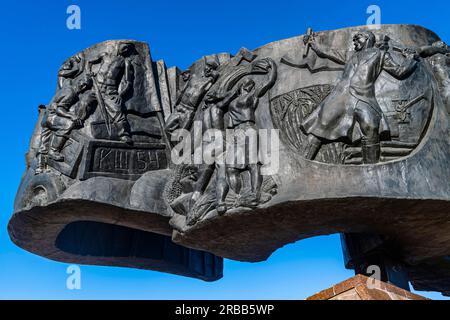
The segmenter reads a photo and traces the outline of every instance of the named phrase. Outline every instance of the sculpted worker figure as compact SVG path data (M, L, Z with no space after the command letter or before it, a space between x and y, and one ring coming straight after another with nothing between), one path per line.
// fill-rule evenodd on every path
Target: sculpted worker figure
M120 43L117 54L104 53L93 59L88 62L88 70L91 70L91 65L100 63L100 67L93 80L97 82L100 98L103 100L106 111L104 115L107 128L111 122L115 124L118 130L118 135L121 141L128 143L132 142L130 135L129 125L125 114L123 108L122 98L127 94L132 87L133 83L132 78L132 66L128 57L133 51L134 47L132 43ZM123 80L122 87L120 86Z
M438 41L429 46L421 47L417 49L418 53L421 57L426 58L432 57L430 61L434 71L436 79L438 82L440 91L447 110L450 114L450 49L447 44L442 41Z
M92 79L86 76L80 78L74 87L66 86L59 90L46 110L41 125L41 136L38 160L38 165L35 173L38 174L44 172L47 164L46 157L50 158L56 161L64 161L64 156L60 154L72 130L78 128L82 127L84 122L91 112L96 102L95 96L89 92L83 95L86 91L90 89L92 85ZM77 104L78 106L77 110L72 110L72 107Z
M250 207L254 207L271 199L270 196L265 194L263 199L261 192L261 186L263 178L261 174L261 164L258 160L258 154L259 146L255 112L258 106L260 98L264 96L267 92L274 84L277 78L277 69L276 65L272 59L262 59L258 64L259 68L269 74L268 80L262 86L257 86L254 80L248 77L244 80L236 91L230 93L219 105L220 108L226 108L229 114L227 127L231 133L227 138L226 148L224 158L225 164L218 164L217 187L217 199L218 203L217 208L218 213L222 214L227 211L225 200L230 187L236 194L240 194L242 189L241 174L244 171L250 171L250 177L251 193L242 201L241 205ZM247 142L246 137L254 137L253 142Z
M176 102L175 110L169 117L166 122L165 127L166 132L172 134L177 129L185 129L189 130L191 126L197 109L203 98L208 91L218 78L219 74L216 70L219 65L215 58L205 58L205 64L202 74L197 74L195 73L190 75Z
M346 66L337 85L330 94L302 123L302 130L308 135L307 144L304 152L307 159L314 159L323 142L340 140L344 139L352 141L354 126L358 122L362 137L362 149L363 163L378 163L380 158L380 133L389 131L388 124L376 99L375 88L375 83L383 70L398 79L403 79L409 76L417 65L416 57L412 51L405 49L403 53L406 58L401 64L396 63L386 49L375 47L375 35L369 31L361 31L354 36L353 40L355 52L348 58L337 52L332 54L323 52L307 35L304 43L310 43L312 49L319 57L328 59Z
M71 80L74 79L81 74L84 70L84 61L85 61L83 53L79 53L74 56L70 58L63 64L58 72L58 89L61 89L66 83L71 86Z
M254 207L261 203L267 202L270 198L268 194L261 195L262 174L260 169L261 164L258 160L258 137L255 112L260 100L274 84L277 78L277 68L275 63L272 59L266 58L257 62L254 67L254 74L268 74L268 80L258 87L253 79L247 78L242 81L239 86L224 93L210 92L206 95L203 113L203 123L205 130L214 129L219 130L225 133L224 116L228 112L226 145L224 152L215 155L215 164L200 165L197 178L193 185L193 190L189 207L192 209L207 187L214 172L216 169L216 207L219 214L224 214L228 210L225 200L230 188L239 196L242 188L241 175L242 171L250 171L250 193L241 199L240 206ZM190 211L187 217L187 225L194 225L198 216L195 216L195 212ZM246 139L247 134L252 139L250 144ZM211 142L204 142L204 149Z

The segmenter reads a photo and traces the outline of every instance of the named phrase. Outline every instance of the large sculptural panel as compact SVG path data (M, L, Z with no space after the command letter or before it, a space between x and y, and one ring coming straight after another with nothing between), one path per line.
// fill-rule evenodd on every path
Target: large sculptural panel
M11 239L26 250L60 261L153 269L212 281L222 277L222 258L244 261L263 261L281 246L309 237L334 233L376 234L404 265L415 288L450 293L450 223L449 69L450 49L432 31L413 25L384 25L375 30L367 26L320 32L308 31L305 35L268 44L254 50L243 48L234 54L215 54L202 57L186 70L166 66L163 60L153 62L147 44L129 40L106 41L84 50L69 58L59 70L55 95L45 106L41 106L27 157L27 167L16 198L14 213L9 225Z

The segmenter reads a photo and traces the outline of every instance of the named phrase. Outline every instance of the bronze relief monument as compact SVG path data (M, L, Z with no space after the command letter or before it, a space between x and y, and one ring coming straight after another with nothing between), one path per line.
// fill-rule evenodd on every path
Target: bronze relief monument
M130 40L106 41L79 52L63 63L58 73L55 96L46 104L38 108L38 117L26 158L26 166L8 229L12 241L26 250L57 261L150 269L213 281L222 277L223 258L252 262L265 261L277 248L312 236L341 233L346 267L365 275L370 265L380 265L383 280L407 289L409 281L415 289L450 293L450 114L450 49L434 32L415 25L383 25L376 29L366 26L319 32L308 31L305 35L274 42L253 50L243 48L234 54L222 53L202 57L185 70L166 66L163 60L153 61L147 44Z

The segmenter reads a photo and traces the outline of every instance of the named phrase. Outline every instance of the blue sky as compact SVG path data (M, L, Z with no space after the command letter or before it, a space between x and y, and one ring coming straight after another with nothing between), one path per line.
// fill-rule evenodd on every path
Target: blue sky
M365 24L367 19L366 8L373 3L381 7L381 23L405 23L418 24L433 30L445 41L450 42L450 29L448 22L450 11L448 0L408 1L328 1L323 0L307 1L266 0L254 1L231 0L224 2L214 1L134 0L86 1L82 0L34 1L1 1L0 36L3 43L0 53L2 64L0 79L3 134L2 142L0 196L0 298L54 299L216 299L301 299L354 275L344 268L338 235L319 237L302 241L279 249L267 262L252 264L225 260L224 279L212 283L155 272L122 268L82 266L82 290L66 290L66 264L51 261L22 250L11 243L6 231L6 226L13 209L13 201L25 164L24 157L37 115L37 105L48 103L54 92L58 67L67 57L95 43L110 39L128 38L148 42L151 48L153 59L164 59L168 66L176 65L183 69L203 55L221 52L237 52L240 47L255 48L270 42L302 34L309 25L315 30L325 30ZM81 30L67 30L66 25L66 9L71 3L81 7ZM420 293L434 299L443 298L439 293Z

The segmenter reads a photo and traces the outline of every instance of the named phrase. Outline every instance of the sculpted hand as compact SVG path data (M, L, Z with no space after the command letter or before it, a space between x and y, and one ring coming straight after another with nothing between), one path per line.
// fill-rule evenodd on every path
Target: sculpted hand
M76 127L82 127L83 125L83 121L80 119L76 119L75 122L74 121Z
M303 41L306 46L308 43L310 43L311 39L312 38L308 35L306 35L303 37Z
M115 102L119 105L122 105L122 96L120 95L118 95L116 99L115 98Z
M218 96L211 92L206 95L205 102L209 104L209 103L213 103L221 100Z
M309 34L305 35L304 34L303 41L305 45L306 45L310 44L311 46L314 42L314 37L311 35L307 35Z
M83 121L76 116L74 114L72 117L71 115L72 125L73 127L77 128L82 126Z
M187 113L190 111L182 105L180 105L178 109L179 112L182 113Z
M411 48L405 48L402 50L402 54L406 57L410 59L416 59L418 56L417 51Z

